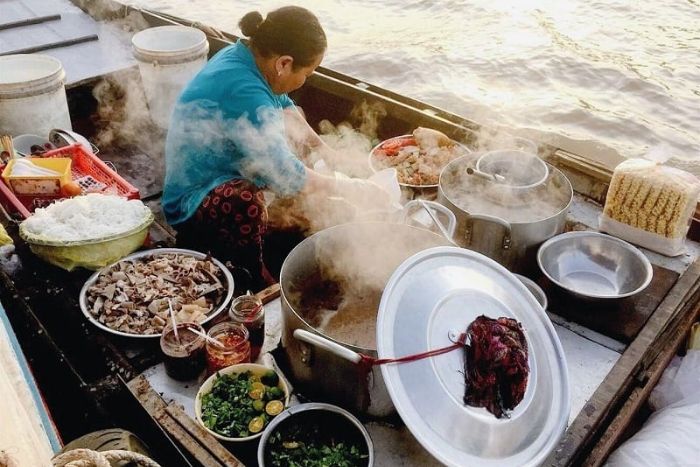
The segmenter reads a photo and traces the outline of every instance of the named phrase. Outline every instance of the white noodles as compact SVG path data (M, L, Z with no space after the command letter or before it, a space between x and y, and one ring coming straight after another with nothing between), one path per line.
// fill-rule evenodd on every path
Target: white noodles
M45 208L37 209L34 214L24 222L24 229L28 234L55 241L75 241L95 239L127 232L137 227L143 223L149 214L149 208L139 200L128 200L119 196L98 194L90 194L56 202Z

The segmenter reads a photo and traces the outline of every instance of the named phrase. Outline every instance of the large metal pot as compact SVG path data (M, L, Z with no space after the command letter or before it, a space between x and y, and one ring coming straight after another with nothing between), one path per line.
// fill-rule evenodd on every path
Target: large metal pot
M450 209L457 217L457 228L454 240L460 246L477 251L495 260L514 272L528 273L536 270L536 255L538 247L546 240L562 232L565 227L566 215L573 198L573 190L570 182L562 172L548 164L548 176L540 185L524 190L520 187L509 187L486 177L471 175L466 170L475 168L475 155L468 155L450 162L443 170L440 177L437 201Z
M447 238L426 230L402 224L368 222L342 224L321 231L307 238L294 248L283 263L280 280L283 316L282 344L287 356L292 379L302 392L312 397L339 404L354 411L380 417L392 414L395 410L379 370L362 365L360 354L377 357L376 344L360 346L329 336L326 331L314 326L310 310L303 307L300 292L307 281L330 275L328 265L340 267L332 273L333 280L346 281L361 288L374 281L381 292L393 271L407 258L418 252L431 247L452 244ZM375 336L376 312L374 308L366 332ZM360 269L350 265L359 258Z

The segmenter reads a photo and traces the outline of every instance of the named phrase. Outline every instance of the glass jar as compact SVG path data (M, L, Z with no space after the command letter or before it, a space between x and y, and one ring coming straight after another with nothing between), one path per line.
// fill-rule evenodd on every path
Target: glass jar
M250 362L251 350L248 331L245 326L237 323L227 322L222 322L212 327L208 332L208 336L222 344L217 345L208 340L206 343L206 360L208 373L211 374L221 369L235 364Z
M246 327L249 333L249 339L251 346L251 361L255 361L259 354L263 345L265 336L265 317L263 303L256 295L242 295L233 300L229 312L229 317L233 322L241 324Z
M177 323L177 337L175 334L172 323L168 323L165 327L161 336L160 343L161 350L164 356L163 362L165 366L166 372L171 378L184 381L195 379L201 372L204 368L206 363L205 356L205 339L191 330L194 329L204 334L204 330L199 324L191 322Z

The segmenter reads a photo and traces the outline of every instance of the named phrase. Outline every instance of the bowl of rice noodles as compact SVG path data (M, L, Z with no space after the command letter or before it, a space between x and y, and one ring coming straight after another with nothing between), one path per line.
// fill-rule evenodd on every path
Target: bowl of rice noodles
M89 194L55 202L47 207L38 209L27 219L20 224L19 231L20 237L28 243L32 252L48 262L69 271L77 267L96 270L113 263L140 248L146 239L149 227L154 220L154 216L148 207L139 200L129 200L115 195Z

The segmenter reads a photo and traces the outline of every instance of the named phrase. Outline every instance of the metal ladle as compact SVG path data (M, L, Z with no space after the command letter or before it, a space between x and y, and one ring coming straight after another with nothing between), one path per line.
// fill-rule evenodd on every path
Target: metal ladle
M505 177L499 174L494 174L483 172L471 167L467 167L466 172L470 175L474 175L487 180L502 183L506 181Z

